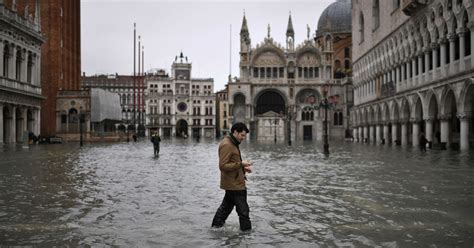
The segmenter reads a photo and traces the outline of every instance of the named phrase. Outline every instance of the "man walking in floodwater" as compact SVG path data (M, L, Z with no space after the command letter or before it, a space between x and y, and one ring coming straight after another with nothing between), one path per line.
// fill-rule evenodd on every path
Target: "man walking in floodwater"
M154 155L158 155L160 150L160 144L161 140L160 136L156 133L154 133L151 138L151 142L153 143L154 153Z
M221 173L220 188L225 189L225 195L221 204L217 210L212 222L212 227L218 228L223 226L227 218L235 206L238 216L239 216L240 228L243 231L251 230L251 222L249 216L249 207L247 203L247 198L246 181L245 173L250 173L252 169L250 161L242 161L239 145L245 138L249 131L245 124L241 123L237 123L232 126L230 135L225 137L221 142L219 146L219 168Z

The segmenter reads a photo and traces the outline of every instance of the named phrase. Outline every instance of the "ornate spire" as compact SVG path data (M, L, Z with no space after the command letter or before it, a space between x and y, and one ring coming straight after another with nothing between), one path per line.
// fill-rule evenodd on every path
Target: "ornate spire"
M248 30L246 17L245 15L245 11L244 9L244 13L242 25L240 33L241 37L243 35L247 35L248 37L249 32Z
M288 23L286 34L287 37L291 37L294 38L294 31L292 21L291 15L291 11L290 11Z
M268 24L267 31L268 31L267 38L270 38L272 36L270 35L271 29L270 24Z

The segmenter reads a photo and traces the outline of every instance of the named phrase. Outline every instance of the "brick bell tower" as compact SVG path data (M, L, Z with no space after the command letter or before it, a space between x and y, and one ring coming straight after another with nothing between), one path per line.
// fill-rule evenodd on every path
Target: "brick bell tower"
M41 14L41 29L42 33L45 38L45 42L42 47L41 79L42 93L46 98L42 103L41 110L41 135L55 135L57 128L56 105L56 99L58 92L63 90L72 91L80 91L81 55L80 4L80 0L49 0L40 2Z

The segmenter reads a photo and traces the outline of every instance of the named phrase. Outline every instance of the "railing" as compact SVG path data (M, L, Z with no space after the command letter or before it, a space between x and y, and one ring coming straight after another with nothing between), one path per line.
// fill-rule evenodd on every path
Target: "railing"
M26 93L30 93L34 94L41 95L41 87L23 82L17 81L15 80L2 77L0 77L0 86L4 86L4 87L16 90L24 91Z

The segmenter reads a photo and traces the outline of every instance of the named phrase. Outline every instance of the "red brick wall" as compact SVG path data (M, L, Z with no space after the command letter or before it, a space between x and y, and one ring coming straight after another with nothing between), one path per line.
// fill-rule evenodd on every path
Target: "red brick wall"
M41 77L42 89L43 95L47 98L42 102L41 119L41 135L52 135L56 133L56 97L58 90L80 90L80 72L81 68L80 51L80 0L49 0L47 1L41 1L41 24L42 32L46 40L42 47L41 70Z

